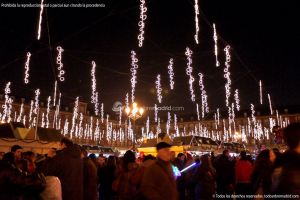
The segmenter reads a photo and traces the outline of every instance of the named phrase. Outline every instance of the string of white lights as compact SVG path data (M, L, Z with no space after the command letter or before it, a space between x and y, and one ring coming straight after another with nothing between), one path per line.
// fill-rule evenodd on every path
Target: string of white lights
M239 92L237 88L235 91L235 94L234 95L237 112L238 111L240 110L240 105Z
M219 67L220 65L220 63L218 59L218 42L217 44L218 38L216 28L215 23L213 23L213 27L214 33L213 37L215 45L214 44L215 49L214 53L215 52L216 63L216 67Z
M266 94L268 95L269 105L270 110L270 114L273 115L272 103L271 102L270 94Z
M260 79L259 84L260 98L260 104L263 104L262 91L262 82Z
M64 76L65 72L63 68L62 57L62 52L65 50L60 46L58 46L57 49L58 52L56 62L58 66L57 68L58 72L58 77L61 82L62 82L66 79L65 78Z
M158 108L156 104L154 106L155 122L157 122L158 116Z
M140 0L140 21L138 23L139 28L139 32L138 39L139 47L142 47L143 46L144 36L145 21L147 17L146 12L147 12L147 8L145 4L145 0Z
M50 110L51 96L49 96L47 100L47 105L46 120L46 128L49 128L49 118Z
M168 72L170 80L170 89L173 90L174 88L174 74L173 63L173 59L172 57L169 61L168 70Z
M135 87L137 83L137 72L138 66L137 62L138 64L138 59L137 59L135 51L131 51L131 69L130 69L132 77L131 78L132 93L131 96L132 103L134 102L135 98L134 94L135 92Z
M41 0L40 12L39 17L39 22L37 36L37 40L40 40L41 35L41 31L42 17L44 5L43 2L44 4L44 0Z
M24 83L27 84L29 83L29 69L30 71L29 65L31 54L29 51L27 54L27 59L25 65L25 72Z
M194 38L197 45L199 43L198 39L199 27L199 19L198 21L199 9L198 0L195 0L195 6L194 4L195 14L195 33Z
M229 107L229 100L231 93L231 82L229 69L230 67L231 58L229 50L230 50L230 46L228 45L227 45L224 50L226 55L226 59L224 71L224 76L227 81L225 85L226 97L226 106Z
M193 52L187 47L186 50L185 54L187 57L187 64L186 73L189 77L189 86L191 95L191 99L194 103L195 99L195 96L193 87L193 83L195 79L194 78L192 75L192 73L193 69L191 65L192 65L192 59L191 57Z
M155 83L156 83L157 95L158 102L161 103L162 101L162 93L161 95L162 91L161 84L160 80L161 82L160 74L158 74L157 77L157 79Z

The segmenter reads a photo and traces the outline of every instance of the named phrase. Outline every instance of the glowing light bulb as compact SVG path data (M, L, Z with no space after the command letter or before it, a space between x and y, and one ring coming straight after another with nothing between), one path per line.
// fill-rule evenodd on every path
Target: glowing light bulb
M29 70L29 65L31 54L29 51L27 54L27 59L25 65L25 72L24 83L27 84L29 83L29 78L28 80L29 76L29 72L30 68Z

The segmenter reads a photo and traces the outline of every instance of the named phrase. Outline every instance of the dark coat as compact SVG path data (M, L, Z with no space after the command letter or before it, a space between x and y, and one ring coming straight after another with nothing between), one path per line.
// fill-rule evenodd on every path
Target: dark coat
M90 158L86 157L87 158L83 158L83 187L84 199L92 200L96 200L97 198L97 169L94 163Z
M147 168L145 171L140 189L141 193L145 200L177 200L178 198L178 192L177 192L175 179L173 175L172 168L170 163L167 163L161 160L157 160L157 161Z
M63 200L83 200L83 162L80 156L80 149L78 145L74 145L66 148L59 152L52 158L45 160L42 171L43 171L45 175L52 176L56 176L60 179L62 187L62 194Z
M12 164L2 161L0 161L0 199L11 200L17 200L21 199L25 200L34 199L39 199L39 195L43 190L45 187L45 182L42 178L40 174L35 173L30 175L26 175L22 173Z
M300 154L297 153L292 151L288 151L283 154L282 159L282 167L280 167L280 173L277 174L278 177L275 179L279 181L274 181L272 184L274 185L271 187L275 189L274 193L277 194L286 194L299 195L300 193Z
M213 199L213 195L215 194L215 172L203 169L199 166L195 175L196 182L195 193L195 199L199 200L201 199L210 200L208 199Z
M219 194L229 194L232 192L233 192L231 188L227 187L231 184L234 184L235 182L235 173L234 162L230 161L229 158L223 155L220 155L222 156L216 158L215 163L216 174L217 188Z

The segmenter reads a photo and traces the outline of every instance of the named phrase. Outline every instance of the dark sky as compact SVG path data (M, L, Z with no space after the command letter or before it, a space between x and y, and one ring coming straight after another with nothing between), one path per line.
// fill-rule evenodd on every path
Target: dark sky
M299 105L300 97L299 40L300 42L299 15L295 1L229 0L199 0L200 10L200 22L199 45L196 45L193 39L195 31L193 0L146 0L148 17L146 21L144 46L140 49L137 42L139 13L139 0L91 0L92 3L104 3L106 8L47 8L43 14L42 37L40 41L36 41L36 35L39 12L39 8L0 8L0 86L3 90L7 81L11 81L13 95L29 99L34 97L34 90L40 87L43 101L46 101L47 96L53 94L54 81L57 73L55 64L56 56L55 46L61 45L65 50L63 54L63 61L66 72L66 81L59 84L59 88L63 95L64 104L74 101L77 96L81 96L86 102L90 101L91 89L90 72L92 59L97 62L97 89L100 95L100 102L104 102L106 112L110 112L112 105L115 101L123 101L126 93L131 91L130 82L130 51L135 50L139 59L138 80L136 91L136 100L145 106L151 106L157 102L154 82L158 73L162 74L162 82L164 90L163 105L185 106L185 113L195 112L195 104L191 102L187 75L185 73L186 66L185 47L189 47L194 51L193 59L194 75L196 79L194 86L197 102L200 103L200 95L198 83L198 72L204 73L204 83L207 91L210 110L215 111L218 107L225 110L225 97L223 72L224 64L224 47L229 43L232 48L231 76L232 82L232 90L239 88L242 109L248 109L250 103L259 104L259 92L258 81L263 80L264 96L264 106L268 108L266 93L270 93L274 105L278 106ZM212 22L216 23L219 36L219 56L222 66L215 68L214 46L212 26ZM175 77L175 90L170 92L167 72L168 60L174 57ZM32 53L30 65L30 84L26 86L23 82L25 60L28 50ZM55 2L68 3L84 2L79 0L61 0ZM23 3L41 3L36 0L24 0ZM2 0L1 2L9 3L13 1Z

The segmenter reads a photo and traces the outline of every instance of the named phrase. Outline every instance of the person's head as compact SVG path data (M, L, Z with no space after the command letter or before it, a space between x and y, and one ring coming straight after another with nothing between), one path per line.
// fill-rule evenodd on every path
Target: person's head
M73 141L70 139L66 137L63 137L60 142L60 145L61 149L67 148L68 147L72 147L73 145Z
M226 149L224 150L222 155L228 157L229 157L229 151Z
M300 152L300 123L298 122L296 123L292 123L286 127L283 131L284 131L284 138L286 143L289 148L289 149L297 151L299 154Z
M276 157L273 151L268 149L264 149L266 150L261 151L257 157L255 163L256 168L263 168L267 169L271 168L271 167L273 164L276 158Z
M209 154L205 154L200 157L201 164L201 168L202 168L207 170L212 169L212 166Z
M184 160L185 162L185 155L183 153L179 153L177 156L178 159L183 162Z
M14 154L14 158L17 160L21 159L22 157L23 148L21 146L17 145L13 145L11 148L11 152Z
M91 153L88 157L93 160L95 161L97 158L95 154L93 153Z
M99 154L98 161L99 166L104 166L106 161L106 158L102 155L101 157Z
M34 162L36 158L35 155L35 153L31 151L27 151L23 153L22 156L24 159Z
M135 163L136 157L135 158L135 153L130 150L129 150L125 152L123 159L123 163L125 168L127 168L127 165L130 163Z
M80 150L81 150L81 158L86 158L88 155L88 153L86 149L82 147Z
M171 153L170 149L171 145L165 142L161 142L156 145L157 153L157 157L162 160L166 162L169 162L171 159Z
M247 158L246 151L241 151L240 156L240 160L247 160Z
M143 162L147 161L148 160L155 160L155 157L150 154L145 156L144 157Z
M116 165L116 157L114 156L109 156L107 162L107 166L111 167L115 167Z

